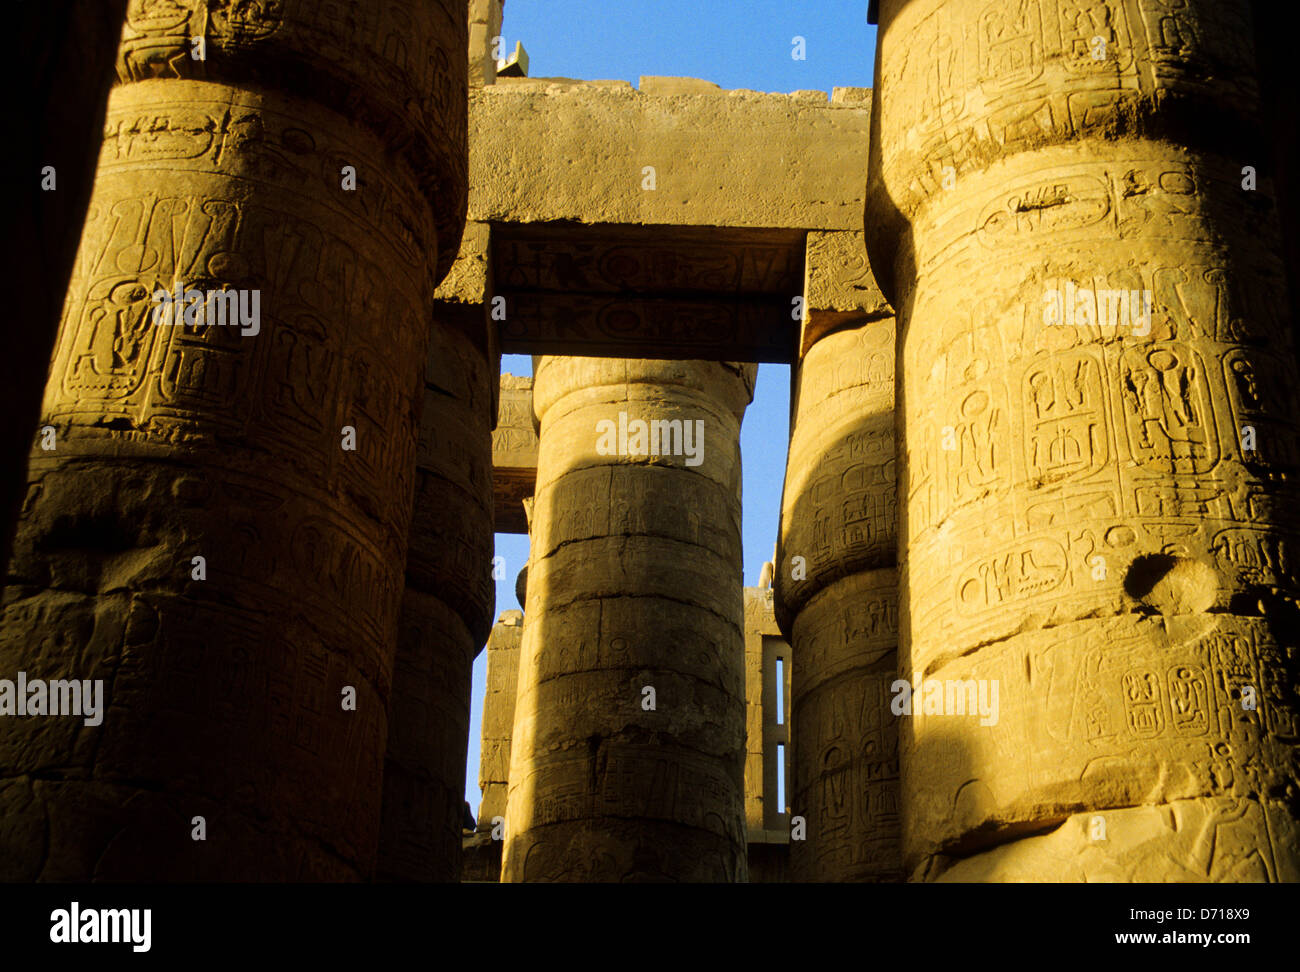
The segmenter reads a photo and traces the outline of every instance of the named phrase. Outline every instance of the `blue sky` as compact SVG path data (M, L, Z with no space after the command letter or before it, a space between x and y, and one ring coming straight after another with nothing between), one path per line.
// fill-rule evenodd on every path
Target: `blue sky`
M699 77L724 87L771 92L872 86L875 28L866 25L867 0L506 0L502 32L507 52L520 40L529 56L529 76L628 81L636 86L641 76ZM742 425L744 577L747 585L757 585L763 562L773 557L787 449L790 370L786 365L761 365L754 399ZM466 775L466 798L477 815L480 726L486 675L486 653L481 651L474 665L470 733ZM496 584L496 612L520 607L514 593L515 577L527 558L527 537L497 534L495 553L505 559L505 578ZM509 355L502 360L502 373L531 375L531 358ZM793 59L794 37L803 37L805 60Z

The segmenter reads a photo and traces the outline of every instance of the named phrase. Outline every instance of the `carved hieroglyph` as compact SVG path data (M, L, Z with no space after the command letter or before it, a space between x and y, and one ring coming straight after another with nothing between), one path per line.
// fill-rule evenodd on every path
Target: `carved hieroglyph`
M897 599L894 570L896 534L894 419L894 321L885 317L825 334L809 348L796 369L794 416L783 501L775 587L777 616L790 636L793 658L791 722L795 774L790 797L791 816L805 818L805 834L790 841L790 869L795 881L888 881L900 876L899 842L897 721L889 711L889 685L896 679Z
M1248 7L1237 0L1039 0L1011 5L973 0L883 0L866 227L873 265L901 318L900 428L905 429L901 676L998 685L995 722L937 711L905 718L901 734L905 860L913 877L985 880L1300 880L1294 744L1299 726L1295 693L1296 561L1297 370L1284 321L1286 298L1269 200L1242 187L1242 170L1259 144ZM1074 296L1072 320L1049 294L1053 289Z
M513 732L503 881L744 881L746 874L743 774L745 750L744 652L742 628L739 424L753 389L757 366L720 363L551 357L535 359L534 406L541 426L518 699ZM630 433L625 454L602 454L601 422L620 424L622 412L633 435L636 421L690 424L698 454L642 455Z
M420 384L433 286L456 252L464 212L465 8L461 2L205 4L129 4L96 183L45 397L44 420L59 429L58 450L33 453L29 490L4 601L0 672L105 680L106 714L95 729L68 718L6 719L0 727L0 863L4 879L350 879L372 875L376 859L386 724L414 480ZM178 285L259 293L260 320L256 335L231 326L155 326L152 294ZM355 166L357 190L343 189L343 166ZM355 432L355 450L345 450L344 426ZM193 839L201 815L208 839Z

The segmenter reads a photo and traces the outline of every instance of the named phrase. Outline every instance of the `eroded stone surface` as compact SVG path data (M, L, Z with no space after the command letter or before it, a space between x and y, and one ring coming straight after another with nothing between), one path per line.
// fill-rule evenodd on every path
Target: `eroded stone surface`
M744 804L744 666L741 603L739 422L753 391L755 366L712 363L539 357L534 364L534 404L541 423L537 490L533 510L525 625L513 735L503 881L744 881L746 872ZM698 423L699 462L686 454L645 455L601 453L601 422L619 423L623 418Z
M844 246L815 248L810 240L809 277L822 279L807 313L808 322L823 334L805 353L796 372L794 411L775 580L777 617L790 637L794 662L791 715L794 751L790 814L804 819L805 839L791 841L791 878L797 881L886 881L900 878L897 719L890 709L890 686L897 676L897 592L894 565L897 536L894 422L894 320L886 312L869 269L838 257ZM845 326L842 320L859 321L869 313L877 319ZM861 294L868 303L854 311L853 300ZM822 315L832 319L818 328ZM825 260L814 269L814 256Z
M448 1L358 6L349 22L309 5L232 7L214 15L177 5L161 18L133 1L128 10L96 182L46 391L43 420L59 429L59 449L33 452L27 501L4 599L0 671L104 680L107 712L97 729L66 719L5 720L0 761L11 775L0 794L5 880L354 879L373 875L379 838L384 744L413 491L420 381L436 267L449 267L464 218L464 5ZM153 294L177 285L259 293L257 332L226 326L155 326ZM342 164L356 165L366 192L352 196L341 189ZM190 839L197 815L206 818L208 841ZM206 61L189 58L195 37L206 41ZM342 449L345 425L355 431L355 450ZM419 54L395 63L387 55L398 49ZM354 689L355 710L340 703Z
M388 731L378 871L380 879L418 881L457 881L461 876L462 816L473 660L487 635L496 592L491 580L493 517L490 418L495 369L459 331L435 319L424 371L424 402L416 460L414 497Z
M523 612L516 610L503 612L493 630L487 646L487 685L484 698L479 784L483 796L479 811L478 830L490 830L495 816L505 817L510 761L511 741L518 682L518 663L523 634Z
M673 96L635 90L624 82L589 82L539 78L510 80L470 91L472 219L529 223L571 220L587 223L842 230L861 230L864 181L863 168L870 104L850 102L811 102L786 95L739 91L699 93L697 81L688 95L682 79L665 79ZM654 189L644 189L647 165L654 168Z
M901 482L905 489L901 676L999 685L1000 710L992 723L938 712L905 720L901 736L906 864L912 875L1072 879L1102 875L1158 880L1294 879L1297 861L1294 672L1295 574L1296 366L1284 319L1286 302L1276 225L1267 200L1242 188L1240 152L1259 142L1248 5L1236 2L1161 3L1041 6L991 32L987 6L971 0L884 2L866 231L874 268L901 315ZM1103 290L1150 300L1151 313L1056 322L1046 300L1051 289L1075 294ZM1112 857L1083 843L1072 820L1097 814L1135 822ZM1002 56L1014 36L1026 57ZM1050 836L1025 837L1065 821Z

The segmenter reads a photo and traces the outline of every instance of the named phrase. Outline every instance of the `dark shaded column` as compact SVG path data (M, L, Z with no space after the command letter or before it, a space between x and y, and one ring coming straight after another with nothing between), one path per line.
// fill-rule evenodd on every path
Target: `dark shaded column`
M444 326L435 304L435 325L427 360L415 493L389 721L379 862L380 879L422 881L459 881L461 876L463 810L473 661L487 639L496 590L491 580L493 540L492 457L492 392L498 368L463 337L465 331Z
M25 91L10 104L12 131L23 133L13 149L21 179L6 210L5 238L14 244L9 265L12 278L23 285L12 288L10 308L16 325L7 329L5 354L0 357L0 380L7 419L0 429L0 571L8 563L14 526L26 488L26 468L63 302L75 258L93 182L106 102L112 81L114 57L127 0L52 0L48 2L11 5L9 24L20 42Z

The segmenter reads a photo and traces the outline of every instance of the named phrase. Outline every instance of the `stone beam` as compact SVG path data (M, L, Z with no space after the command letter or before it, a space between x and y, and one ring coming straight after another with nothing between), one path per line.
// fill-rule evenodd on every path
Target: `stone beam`
M793 357L793 332L780 316L789 316L788 305L767 300L707 300L633 299L576 294L568 295L525 295L518 298L501 345L503 352L617 358L650 356L657 359L769 362L788 363Z
M802 290L804 234L797 230L741 230L549 223L528 225L503 224L493 227L490 246L495 292L505 303L497 307L500 346L504 353L559 353L569 355L789 362L795 353L797 311L792 315L793 302Z
M505 78L470 91L472 191L465 242L438 299L472 337L487 316L500 343L488 352L790 363L800 348L800 316L794 301L803 291L804 253L810 231L821 232L817 246L842 249L845 260L862 259L860 238L863 185L857 171L866 152L871 91L860 88L786 95L726 90L698 79L644 78L639 92L625 82L579 82L562 79Z
M868 143L870 91L840 88L829 102L824 92L768 94L744 90L725 91L695 79L643 79L640 91L621 81L580 82L551 78L499 78L496 84L470 90L470 219L501 223L577 222L636 225L861 230L865 183L862 174Z

